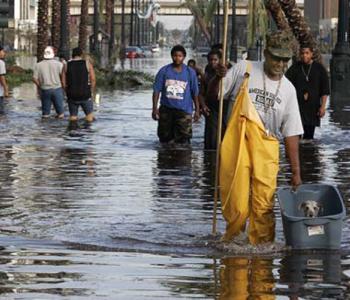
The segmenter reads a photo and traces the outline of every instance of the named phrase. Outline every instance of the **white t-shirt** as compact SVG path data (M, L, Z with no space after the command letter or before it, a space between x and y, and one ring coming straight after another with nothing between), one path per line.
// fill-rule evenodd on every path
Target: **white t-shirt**
M5 63L4 61L0 59L0 76L5 76L6 74L6 68ZM0 83L0 97L3 97L4 95L4 88Z
M265 103L265 96L263 80L263 62L250 62L252 66L250 73L248 88L250 97L268 133L280 139L286 137L303 134L303 128L299 111L298 102L295 89L291 82L283 75L281 82L272 80L265 75L266 89L266 106ZM241 61L228 70L226 77L224 79L225 98L234 100L244 79L244 75L247 70L247 65L248 61ZM278 91L276 96L277 89Z

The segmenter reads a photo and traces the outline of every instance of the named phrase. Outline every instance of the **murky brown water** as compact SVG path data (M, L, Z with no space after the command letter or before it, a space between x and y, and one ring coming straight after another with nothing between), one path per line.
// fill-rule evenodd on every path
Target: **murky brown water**
M347 299L349 293L350 259L349 221L345 222L341 252L286 252L272 253L265 249L259 254L226 255L212 247L211 230L215 153L203 151L203 123L196 124L191 148L166 149L159 146L156 135L156 124L151 118L151 90L121 91L103 91L101 103L97 110L98 121L90 126L81 121L77 127L68 126L67 121L56 120L42 121L40 117L39 102L36 98L31 84L14 91L15 100L8 101L6 114L0 117L0 299L266 299ZM348 112L339 113L330 107L315 142L301 145L303 181L330 183L338 186L348 207L350 167L349 148L350 137ZM134 62L133 67L144 69L150 64L154 70L167 61L157 59ZM276 206L277 222L277 243L284 243L279 211ZM282 186L288 183L286 174L281 172L278 183ZM224 223L219 216L219 231L223 231ZM287 171L286 165L283 161L281 171Z

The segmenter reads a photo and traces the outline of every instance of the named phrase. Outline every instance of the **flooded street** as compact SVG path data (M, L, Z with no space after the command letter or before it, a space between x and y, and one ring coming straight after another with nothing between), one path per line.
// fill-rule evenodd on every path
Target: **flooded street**
M101 90L101 103L96 108L97 121L90 125L80 120L77 126L69 125L67 120L41 120L40 103L36 98L33 84L27 84L14 90L14 99L7 102L5 114L0 117L0 299L259 299L350 299L350 222L346 219L343 231L342 247L340 251L297 252L289 251L274 253L262 251L261 255L242 253L228 256L214 248L211 237L214 185L215 153L203 150L204 120L194 125L194 135L191 148L165 148L160 146L156 134L157 123L151 119L151 90L115 91ZM302 175L304 183L329 183L338 186L349 211L350 185L350 121L348 108L330 106L314 142L301 144ZM159 57L125 62L124 67L154 72L169 60ZM278 186L287 186L289 175L283 154ZM277 225L276 229L277 243L284 243L280 213L276 202ZM225 225L219 212L218 230L222 233Z

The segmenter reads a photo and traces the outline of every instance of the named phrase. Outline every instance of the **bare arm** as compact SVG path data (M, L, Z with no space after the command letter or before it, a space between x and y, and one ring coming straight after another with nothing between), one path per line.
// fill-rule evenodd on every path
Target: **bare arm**
M200 109L199 100L199 96L195 96L193 97L194 107L195 105L194 121L197 122L199 120L200 116Z
M8 97L9 95L8 87L5 76L3 75L1 75L0 78L0 84L3 86L4 90L4 97Z
M319 110L319 114L318 112L320 118L323 118L325 114L326 109L326 105L328 97L327 95L323 95L321 98L321 105Z
M152 99L153 104L152 109L152 116L153 120L157 120L159 119L159 115L158 102L160 94L159 92L153 92Z
M284 138L285 144L286 154L288 159L291 166L292 173L291 184L294 190L295 188L302 183L301 180L300 171L299 150L299 136L292 136Z
M61 83L63 89L65 90L66 88L66 65L63 65L62 71L60 75Z
M91 63L89 65L89 72L91 87L93 95L94 94L96 90L96 77L94 69Z

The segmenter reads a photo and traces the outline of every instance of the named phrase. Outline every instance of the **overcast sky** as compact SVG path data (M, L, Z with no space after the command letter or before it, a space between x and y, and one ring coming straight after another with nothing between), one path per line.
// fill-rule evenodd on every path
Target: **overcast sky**
M166 29L170 30L177 29L182 30L186 29L190 26L192 18L194 18L191 16L159 16L159 21L163 23L165 25Z

